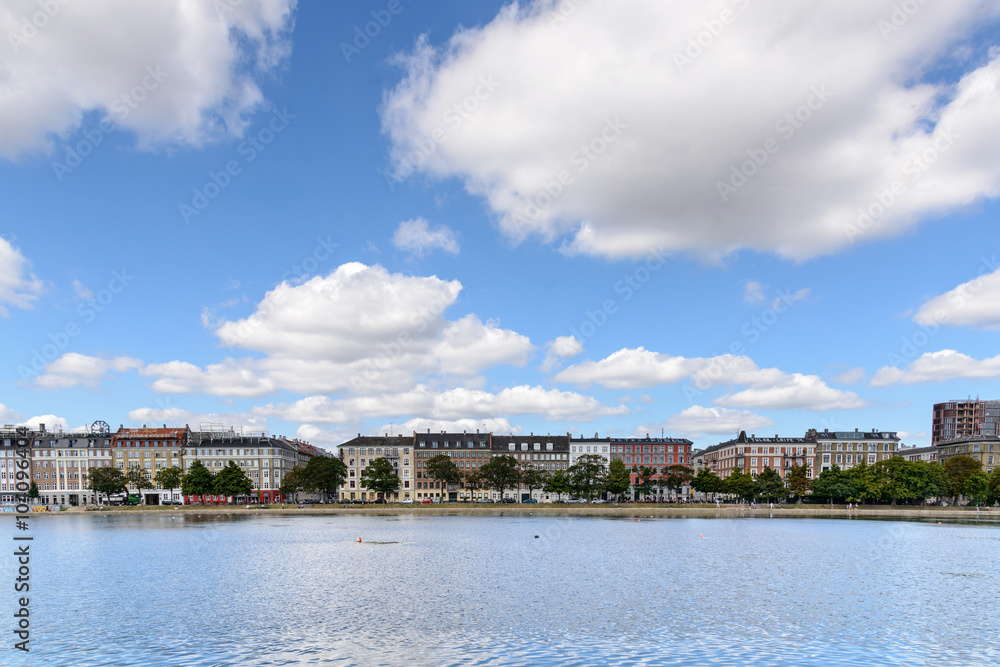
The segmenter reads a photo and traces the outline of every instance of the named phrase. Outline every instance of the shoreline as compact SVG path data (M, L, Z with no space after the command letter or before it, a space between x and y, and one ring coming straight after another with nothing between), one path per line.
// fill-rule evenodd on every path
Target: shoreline
M989 511L964 508L904 507L880 506L851 510L841 507L796 506L750 509L740 506L706 507L645 505L641 504L588 506L556 505L448 506L390 505L377 506L365 505L309 505L301 509L297 507L258 509L253 506L219 505L157 506L120 507L97 510L85 510L79 507L59 512L32 513L32 518L40 516L72 515L105 516L117 514L145 515L150 514L222 514L241 515L262 514L296 516L372 515L377 516L409 515L418 516L578 516L624 518L877 518L1000 521L1000 512L995 508Z

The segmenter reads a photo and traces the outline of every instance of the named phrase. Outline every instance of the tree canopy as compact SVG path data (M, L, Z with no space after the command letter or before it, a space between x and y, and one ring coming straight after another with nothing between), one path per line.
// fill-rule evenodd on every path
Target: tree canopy
M543 487L544 493L553 494L557 495L557 500L561 500L562 495L571 493L572 489L569 474L564 470L560 469L554 471L547 479Z
M808 493L812 485L812 481L809 476L810 468L808 464L790 466L785 475L785 481L791 494L795 496L800 504L803 497Z
M338 458L326 456L313 456L308 462L302 472L302 488L307 491L320 491L328 497L334 494L347 478L347 466Z
M107 496L127 493L127 485L125 477L120 469L112 467L102 467L90 469L88 484L88 488L98 494L102 494Z
M756 483L758 496L771 500L772 499L784 497L786 494L785 482L779 473L768 466L765 466L763 471L757 476Z
M697 492L711 496L723 492L724 484L722 479L714 472L706 468L702 468L697 474L692 481L692 488Z
M239 496L249 496L253 488L253 484L243 471L234 461L230 460L225 467L220 470L214 477L213 482L213 490L216 495L235 498Z
M611 461L608 471L605 483L605 489L608 493L618 497L627 492L631 487L631 477L629 472L623 461L619 457Z
M730 475L724 481L724 492L738 497L747 500L754 498L757 490L755 481L750 473L743 473L740 468L734 468Z
M607 463L603 456L592 454L586 454L579 457L575 463L568 468L573 493L588 500L592 500L606 485Z
M980 462L975 458L965 455L957 455L949 458L943 463L948 477L950 494L956 498L964 494L964 485L966 480L973 474L980 471L982 467Z
M485 481L488 487L499 493L502 498L505 491L517 485L520 478L518 463L514 457L507 455L493 457L485 464L479 468L479 474Z
M214 493L214 476L212 472L208 470L200 460L195 460L189 467L187 472L183 477L181 483L182 493L187 496L202 496Z
M160 485L162 489L174 489L180 487L183 476L181 469L175 465L158 471L154 478L156 483Z
M362 486L384 496L396 492L400 486L400 480L388 458L381 457L370 461L369 465L363 470L360 480Z
M294 498L298 492L302 490L303 486L303 468L300 466L296 466L284 474L280 481L279 490L284 496Z

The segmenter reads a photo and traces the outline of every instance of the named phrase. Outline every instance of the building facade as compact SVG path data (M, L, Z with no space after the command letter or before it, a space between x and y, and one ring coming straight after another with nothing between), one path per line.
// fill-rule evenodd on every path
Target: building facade
M348 475L338 494L338 499L342 501L371 501L379 499L381 495L364 487L361 482L363 470L376 459L385 458L390 462L400 481L398 492L385 496L384 500L397 502L401 500L414 499L413 452L414 437L410 436L359 436L337 447L338 456L347 466Z
M691 453L692 441L682 438L650 438L647 434L646 438L608 438L611 460L620 459L631 474L632 493L635 497L635 486L640 482L641 476L639 472L642 467L652 468L655 487L652 495L657 498L665 498L673 493L657 485L669 467L675 465L692 466ZM679 495L685 497L690 496L690 485L683 485Z
M436 502L451 501L474 501L489 497L488 492L482 489L474 489L461 482L457 484L449 484L436 480L427 473L426 463L433 457L443 455L451 457L464 476L471 474L490 461L492 435L488 433L431 433L428 429L427 433L414 433L413 437L415 497L417 501L428 500Z
M909 461L921 461L934 462L938 461L938 448L933 446L918 448L919 447L899 448L897 451L898 455Z
M985 435L967 436L943 441L936 446L939 459L943 464L951 457L962 455L971 457L979 461L983 470L989 474L1000 461L1000 437Z
M936 445L943 441L968 436L1000 436L1000 400L981 400L977 399L959 400L935 404L933 409L931 445Z
M830 469L835 465L841 469L849 469L863 461L871 465L883 460L897 455L899 440L896 432L885 432L874 430L865 433L856 429L852 432L831 432L827 430L821 432L811 431L815 438L819 470L817 474Z
M808 465L810 479L816 474L816 449L817 445L814 432L810 432L803 437L758 437L754 434L748 435L742 430L737 438L706 448L700 455L704 461L704 467L715 472L720 478L727 478L736 468L755 477L767 467L780 473L783 479L787 471L794 465Z
M185 473L184 455L191 433L188 427L180 428L149 428L144 425L140 428L126 428L122 426L110 438L112 465L126 473L131 469L139 469L145 471L145 477L153 484L152 488L139 490L133 484L128 486L129 493L139 495L143 504L161 504L182 500L181 488L163 489L155 480L156 475L160 470L176 466Z
M493 435L492 440L492 452L494 456L508 455L517 460L521 470L532 468L544 471L550 474L558 470L566 471L570 464L571 456L570 436L566 435L538 435L532 433L525 435ZM555 499L541 489L531 489L530 494L526 488L509 489L505 495L523 502L551 502ZM495 500L502 500L495 492L492 497Z
M304 467L310 457L309 450L302 451L298 442L268 435L245 435L231 430L191 432L187 448L182 453L182 469L185 473L194 461L199 461L215 475L232 460L252 482L251 500L263 503L284 502L284 497L279 490L283 476L296 467ZM210 494L205 497L205 502L226 502L226 498ZM187 497L185 502L201 502L201 497Z

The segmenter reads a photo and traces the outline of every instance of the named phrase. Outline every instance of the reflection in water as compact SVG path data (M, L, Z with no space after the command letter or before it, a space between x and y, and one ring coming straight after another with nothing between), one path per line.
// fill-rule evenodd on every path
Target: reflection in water
M677 519L614 520L576 517L418 517L206 515L124 515L45 518L36 522L32 577L33 665L213 665L374 664L587 665L652 663L801 665L806 664L999 664L1000 652L986 627L995 610L997 587L996 526L901 522L809 520Z

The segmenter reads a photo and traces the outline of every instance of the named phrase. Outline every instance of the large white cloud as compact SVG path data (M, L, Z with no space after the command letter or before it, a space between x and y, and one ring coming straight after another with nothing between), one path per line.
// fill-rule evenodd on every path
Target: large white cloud
M796 373L786 375L777 381L758 384L737 392L725 394L714 401L717 405L729 407L760 409L805 409L811 411L842 410L865 407L866 402L855 393L836 389L828 386L819 376Z
M0 423L6 424L20 421L23 415L1 403L0 404Z
M705 434L729 434L744 430L749 431L753 429L774 425L773 421L763 416L755 414L748 410L735 410L717 407L708 407L694 405L672 416L661 425L643 425L636 431L641 433L654 432L661 426L670 431L686 435L699 436Z
M181 360L147 366L141 373L156 378L152 388L165 393L197 392L254 398L283 389L306 394L354 392L358 394L411 388L430 376L469 377L500 364L525 365L535 350L527 336L500 327L497 321L482 321L472 313L451 321L443 313L454 304L463 286L457 281L390 273L382 267L349 262L326 276L318 276L300 284L282 283L266 294L248 318L216 324L216 332L222 344L264 354L263 358L231 358L202 368Z
M888 386L892 385L942 382L954 379L990 379L1000 377L1000 355L990 358L979 360L951 349L946 349L935 352L925 353L903 368L888 366L882 368L876 373L871 382L872 386Z
M797 260L832 252L858 241L898 234L916 224L922 216L1000 194L1000 124L998 72L980 44L962 42L974 27L995 25L1000 5L984 0L920 3L912 17L900 11L897 0L846 0L835 3L789 3L784 0L635 0L626 5L610 0L575 3L539 0L506 6L488 25L461 30L438 48L421 39L403 59L406 74L387 95L382 113L383 128L392 142L391 158L397 179L419 172L440 178L456 177L488 202L502 229L515 240L531 235L562 243L568 251L616 257L646 253L652 246L716 256L742 248L772 251ZM925 74L941 65L964 75L958 83L925 82ZM871 207L874 220L859 218L858 209ZM566 18L554 18L556 8L565 8ZM881 213L879 195L890 205ZM751 177L732 176L743 168Z
M141 360L126 357L104 358L74 353L66 353L47 365L43 373L33 380L32 385L37 388L50 390L65 389L81 386L96 388L109 374L127 372L142 367Z
M551 421L568 420L590 421L599 417L629 414L629 409L624 406L606 406L595 398L576 393L525 385L505 388L496 393L464 387L458 387L441 391L422 385L407 392L334 399L324 396L313 396L304 398L291 404L269 404L254 409L257 414L311 424L357 423L365 419L411 415L425 419L451 421L465 419L494 419L520 415L535 415Z
M1000 328L1000 269L996 269L991 272L983 274L925 302L918 310L913 319L919 324L933 326L940 324L990 329ZM996 266L992 260L987 266Z
M6 317L9 313L4 304L20 308L30 308L43 290L43 283L30 271L30 262L23 256L21 252L5 239L0 238L0 317Z
M290 53L289 34L296 0L221 0L212 3L195 0L145 0L139 3L119 0L95 0L39 3L32 0L14 0L0 5L0 27L7 43L0 50L0 154L9 158L51 146L52 135L66 136L78 129L90 111L136 134L141 145L180 143L197 145L220 134L240 135L249 115L264 100L256 79L272 70ZM42 5L50 7L48 17Z

